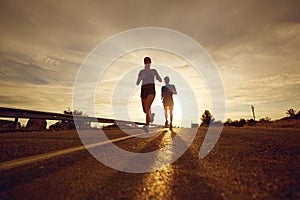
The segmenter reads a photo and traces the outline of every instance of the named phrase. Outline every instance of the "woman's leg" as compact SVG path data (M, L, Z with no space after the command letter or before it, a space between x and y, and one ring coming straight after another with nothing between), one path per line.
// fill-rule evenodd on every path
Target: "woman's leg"
M146 113L146 109L147 105L146 107L147 102L147 98L141 98L143 111L146 115L147 111Z
M148 117L149 117L148 114L147 107L148 109L147 102L148 101L147 98L141 98L142 103L143 111L146 115L146 125L147 125L149 120Z
M146 101L146 125L150 125L149 124L151 120L150 118L151 110L151 106L154 100L155 96L156 95L148 95Z

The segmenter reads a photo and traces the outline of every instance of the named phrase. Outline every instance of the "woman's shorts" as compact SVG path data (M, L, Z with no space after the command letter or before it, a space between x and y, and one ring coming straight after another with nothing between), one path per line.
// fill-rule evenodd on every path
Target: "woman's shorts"
M154 97L156 93L155 90L155 84L145 84L147 85L142 85L141 89L141 93L140 97L142 98L146 98L150 95L154 95Z

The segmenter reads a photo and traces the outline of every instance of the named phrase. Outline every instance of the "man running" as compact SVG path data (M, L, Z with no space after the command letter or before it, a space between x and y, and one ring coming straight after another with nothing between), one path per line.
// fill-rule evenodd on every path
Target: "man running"
M173 94L177 94L177 92L175 86L171 84L169 84L170 80L168 76L167 76L164 78L165 84L166 85L161 88L161 96L164 108L166 122L165 120L165 127L168 127L168 124L170 128L170 130L172 130L173 112L173 104L174 106L173 98ZM169 109L170 117L170 123L169 125L168 122L168 111Z
M145 57L144 60L144 69L139 72L138 77L136 84L139 85L142 80L141 95L140 94L142 103L143 111L146 115L146 124L143 128L145 132L149 132L149 126L150 122L152 123L154 119L154 113L151 113L151 106L155 97L156 92L155 91L155 78L160 82L162 82L162 80L158 73L156 69L151 69L151 58L149 57Z

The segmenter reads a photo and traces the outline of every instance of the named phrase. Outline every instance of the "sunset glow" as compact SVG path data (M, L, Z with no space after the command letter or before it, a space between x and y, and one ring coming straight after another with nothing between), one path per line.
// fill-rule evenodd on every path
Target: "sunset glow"
M152 26L169 28L184 33L195 40L206 49L208 53L216 64L225 87L227 109L225 117L235 119L244 118L248 119L252 116L250 105L254 105L256 110L257 118L268 117L275 119L284 117L287 109L300 107L299 86L300 82L299 59L300 32L299 17L299 3L295 1L288 2L278 1L246 1L214 2L192 1L183 4L179 1L168 3L141 1L122 5L116 1L105 2L95 1L88 3L72 1L58 4L52 1L42 2L25 2L3 1L1 5L0 69L1 102L1 106L8 107L40 110L56 112L61 112L72 105L72 95L74 82L78 69L91 50L110 36L132 28ZM187 126L191 121L199 123L199 117L205 109L211 109L211 98L203 77L194 76L193 68L183 59L171 53L148 49L136 52L131 52L116 60L99 83L96 93L95 105L97 109L96 114L101 117L114 117L111 105L113 90L117 83L132 69L128 86L133 87L132 95L126 104L129 108L130 118L137 120L144 120L139 97L139 88L133 85L138 72L143 66L142 60L145 55L151 56L153 60L153 67L161 72L161 76L170 75L171 79L178 89L178 97L186 99L186 89L181 87L181 81L184 77L197 95L199 113L191 113L190 119L182 119ZM157 94L153 110L160 106L160 84L157 84ZM180 120L180 109L176 106L175 113L176 120ZM175 78L175 74L169 74L167 68L181 75L181 79ZM162 111L157 111L158 122Z

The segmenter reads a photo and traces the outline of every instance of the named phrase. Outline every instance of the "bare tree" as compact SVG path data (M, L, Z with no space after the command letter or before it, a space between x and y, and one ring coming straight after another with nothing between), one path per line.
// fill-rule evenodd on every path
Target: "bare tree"
M72 114L72 110L71 112L70 107L68 107L68 109L63 111L64 114Z
M254 122L255 120L255 112L254 107L255 106L251 105L251 108L253 116Z
M296 113L296 110L295 110L291 108L292 109L287 110L286 113L289 117L293 119L296 115L297 111Z

